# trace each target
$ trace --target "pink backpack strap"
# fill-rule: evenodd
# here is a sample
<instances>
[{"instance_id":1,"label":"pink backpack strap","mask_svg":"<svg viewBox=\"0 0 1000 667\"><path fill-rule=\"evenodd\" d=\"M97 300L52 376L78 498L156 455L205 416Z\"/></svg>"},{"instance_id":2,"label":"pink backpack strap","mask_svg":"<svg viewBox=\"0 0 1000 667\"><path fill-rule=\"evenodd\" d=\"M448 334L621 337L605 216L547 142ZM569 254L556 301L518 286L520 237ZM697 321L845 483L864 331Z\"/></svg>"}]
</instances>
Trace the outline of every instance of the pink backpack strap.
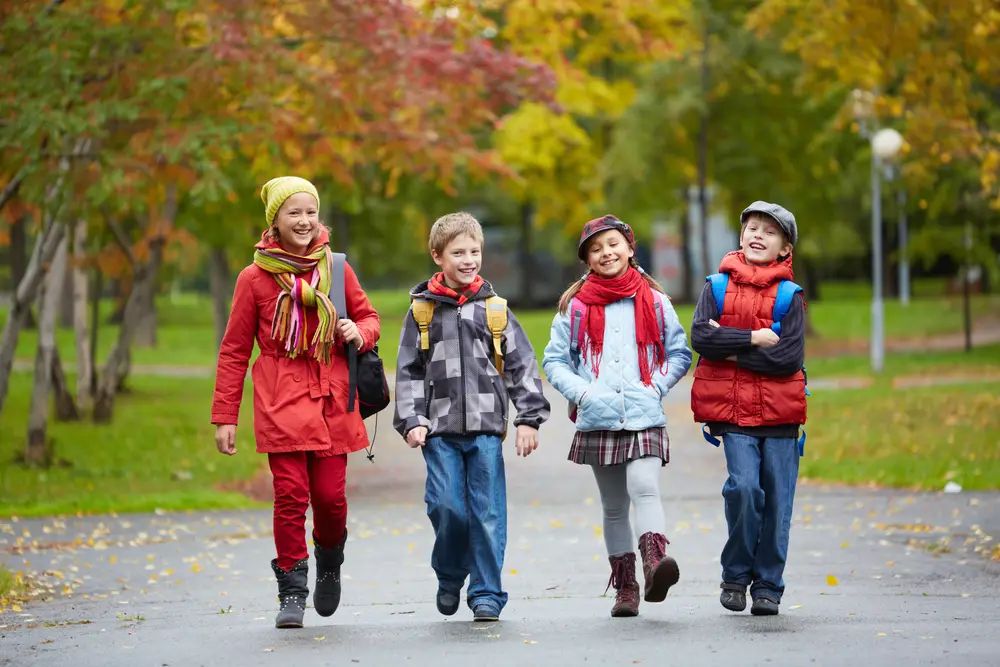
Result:
<instances>
[{"instance_id":1,"label":"pink backpack strap","mask_svg":"<svg viewBox=\"0 0 1000 667\"><path fill-rule=\"evenodd\" d=\"M586 312L586 305L575 296L571 301L569 309L570 325L570 348L571 356L575 361L579 356L584 345L585 333L583 325Z\"/></svg>"}]
</instances>

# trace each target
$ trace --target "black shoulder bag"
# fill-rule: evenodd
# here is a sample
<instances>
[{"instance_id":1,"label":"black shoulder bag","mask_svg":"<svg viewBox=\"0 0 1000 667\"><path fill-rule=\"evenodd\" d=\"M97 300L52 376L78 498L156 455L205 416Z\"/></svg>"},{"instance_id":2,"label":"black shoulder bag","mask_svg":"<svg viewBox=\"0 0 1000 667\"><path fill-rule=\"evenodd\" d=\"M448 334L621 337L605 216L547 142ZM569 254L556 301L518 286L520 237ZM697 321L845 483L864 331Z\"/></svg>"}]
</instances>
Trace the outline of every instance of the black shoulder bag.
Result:
<instances>
[{"instance_id":1,"label":"black shoulder bag","mask_svg":"<svg viewBox=\"0 0 1000 667\"><path fill-rule=\"evenodd\" d=\"M346 344L346 354L348 360L349 380L348 412L353 412L357 401L359 411L363 419L376 414L375 426L367 453L367 458L374 464L373 447L378 424L377 413L386 408L391 400L383 363L378 354L378 346L359 355L356 345ZM333 253L330 289L330 298L340 319L347 319L349 315L346 304L345 273L346 255L342 253Z\"/></svg>"}]
</instances>

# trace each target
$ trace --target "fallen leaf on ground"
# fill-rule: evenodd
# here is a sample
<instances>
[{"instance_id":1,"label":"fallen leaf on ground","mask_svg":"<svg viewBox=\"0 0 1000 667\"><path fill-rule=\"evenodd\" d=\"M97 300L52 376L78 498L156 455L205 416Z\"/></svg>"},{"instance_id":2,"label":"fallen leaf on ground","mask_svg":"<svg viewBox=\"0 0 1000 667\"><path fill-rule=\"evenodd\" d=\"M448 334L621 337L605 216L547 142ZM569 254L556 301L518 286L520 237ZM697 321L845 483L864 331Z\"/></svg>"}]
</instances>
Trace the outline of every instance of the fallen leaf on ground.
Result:
<instances>
[{"instance_id":1,"label":"fallen leaf on ground","mask_svg":"<svg viewBox=\"0 0 1000 667\"><path fill-rule=\"evenodd\" d=\"M826 580L827 585L832 587L840 585L836 576L832 575L827 575Z\"/></svg>"}]
</instances>

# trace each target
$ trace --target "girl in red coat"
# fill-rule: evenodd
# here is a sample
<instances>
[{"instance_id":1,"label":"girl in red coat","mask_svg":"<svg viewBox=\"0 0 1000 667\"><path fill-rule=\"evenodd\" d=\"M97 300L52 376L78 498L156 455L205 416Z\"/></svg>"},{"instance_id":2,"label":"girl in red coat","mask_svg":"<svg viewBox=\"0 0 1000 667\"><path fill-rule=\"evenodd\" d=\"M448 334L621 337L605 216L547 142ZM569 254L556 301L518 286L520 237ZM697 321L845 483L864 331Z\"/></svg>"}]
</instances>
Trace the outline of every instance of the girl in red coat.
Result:
<instances>
[{"instance_id":1,"label":"girl in red coat","mask_svg":"<svg viewBox=\"0 0 1000 667\"><path fill-rule=\"evenodd\" d=\"M340 572L347 537L345 489L347 454L367 447L367 434L359 411L347 412L349 379L344 345L355 345L361 353L373 348L379 339L379 320L351 267L345 264L346 313L337 313L329 297L333 262L327 229L319 222L319 196L312 182L291 176L275 178L264 185L261 192L268 227L256 247L253 261L237 278L230 317L219 353L212 416L218 450L225 455L235 455L235 433L248 363L256 340L260 353L252 368L254 395L254 432L257 452L266 454L273 477L274 505L273 528L277 557L270 562L278 584L280 606L275 626L301 628L308 591L308 553L305 534L305 511L312 501L317 574L312 605L322 617L335 613L341 596Z\"/></svg>"}]
</instances>

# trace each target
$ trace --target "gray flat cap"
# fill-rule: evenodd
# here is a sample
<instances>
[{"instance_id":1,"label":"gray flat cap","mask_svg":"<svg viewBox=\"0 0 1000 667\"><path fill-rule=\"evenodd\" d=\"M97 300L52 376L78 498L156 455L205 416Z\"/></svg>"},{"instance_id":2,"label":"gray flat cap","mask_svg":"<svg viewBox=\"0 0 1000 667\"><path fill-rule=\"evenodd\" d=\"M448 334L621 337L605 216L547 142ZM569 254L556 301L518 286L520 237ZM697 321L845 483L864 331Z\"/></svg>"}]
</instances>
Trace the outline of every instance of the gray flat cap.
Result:
<instances>
[{"instance_id":1,"label":"gray flat cap","mask_svg":"<svg viewBox=\"0 0 1000 667\"><path fill-rule=\"evenodd\" d=\"M789 211L780 205L758 200L753 203L743 210L740 217L741 227L745 224L748 215L755 212L762 213L774 219L783 230L789 242L794 246L797 242L797 224L794 215Z\"/></svg>"}]
</instances>

